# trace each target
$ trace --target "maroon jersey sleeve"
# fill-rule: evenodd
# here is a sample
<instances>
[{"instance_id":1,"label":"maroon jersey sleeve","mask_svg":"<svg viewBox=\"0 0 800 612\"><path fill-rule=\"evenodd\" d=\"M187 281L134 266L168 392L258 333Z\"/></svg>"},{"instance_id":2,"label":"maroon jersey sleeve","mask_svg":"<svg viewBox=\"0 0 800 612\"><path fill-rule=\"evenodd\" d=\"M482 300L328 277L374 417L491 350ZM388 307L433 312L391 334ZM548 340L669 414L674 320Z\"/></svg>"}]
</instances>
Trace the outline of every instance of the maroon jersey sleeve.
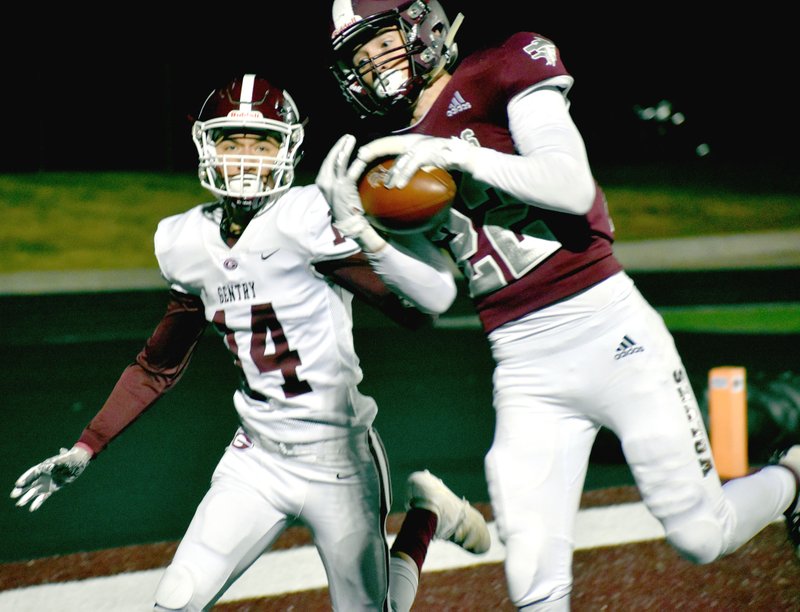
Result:
<instances>
[{"instance_id":1,"label":"maroon jersey sleeve","mask_svg":"<svg viewBox=\"0 0 800 612\"><path fill-rule=\"evenodd\" d=\"M572 83L572 78L563 63L557 46L549 39L534 32L519 32L508 38L504 43L489 54L489 62L496 64L501 64L504 68L494 73L497 85L507 101L517 94L533 86L552 86L568 90Z\"/></svg>"},{"instance_id":2,"label":"maroon jersey sleeve","mask_svg":"<svg viewBox=\"0 0 800 612\"><path fill-rule=\"evenodd\" d=\"M162 395L178 381L186 367L195 348L207 325L202 302L199 297L171 291L166 312L134 362L125 369L103 406L82 433L78 441L90 446L95 455L104 449L112 439L118 435L159 399Z\"/></svg>"}]
</instances>

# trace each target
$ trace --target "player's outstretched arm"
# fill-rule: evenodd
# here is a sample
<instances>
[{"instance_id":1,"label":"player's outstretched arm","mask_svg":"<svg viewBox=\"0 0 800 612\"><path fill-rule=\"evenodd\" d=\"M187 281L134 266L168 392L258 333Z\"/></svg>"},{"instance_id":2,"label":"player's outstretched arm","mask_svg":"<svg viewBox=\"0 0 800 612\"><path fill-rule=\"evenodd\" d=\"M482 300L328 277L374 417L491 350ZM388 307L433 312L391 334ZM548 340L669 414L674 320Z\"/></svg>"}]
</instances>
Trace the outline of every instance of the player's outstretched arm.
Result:
<instances>
[{"instance_id":1,"label":"player's outstretched arm","mask_svg":"<svg viewBox=\"0 0 800 612\"><path fill-rule=\"evenodd\" d=\"M83 445L75 445L70 449L62 448L59 454L51 457L32 467L22 474L16 482L10 496L13 499L18 499L16 506L23 507L30 502L29 511L32 512L38 509L47 499L52 494L73 481L84 471L92 456L92 452Z\"/></svg>"},{"instance_id":2,"label":"player's outstretched arm","mask_svg":"<svg viewBox=\"0 0 800 612\"><path fill-rule=\"evenodd\" d=\"M102 408L83 431L78 441L69 449L62 448L59 453L35 465L22 474L16 482L10 497L18 500L16 506L23 507L30 503L29 510L34 512L56 491L75 480L84 470L92 457L101 452L107 444L124 430L180 379L200 338L206 327L202 299L171 290L167 311L135 361L124 370Z\"/></svg>"},{"instance_id":3,"label":"player's outstretched arm","mask_svg":"<svg viewBox=\"0 0 800 612\"><path fill-rule=\"evenodd\" d=\"M360 147L350 169L351 175L359 173L376 159L389 156L398 158L382 181L387 188L403 188L420 167L430 165L447 170L455 170L470 174L477 180L512 195L521 201L542 208L573 214L587 214L594 202L596 189L583 140L570 115L563 94L549 89L540 89L515 98L508 105L509 127L518 153L505 153L456 138L444 138L415 134L394 135L376 139Z\"/></svg>"}]
</instances>

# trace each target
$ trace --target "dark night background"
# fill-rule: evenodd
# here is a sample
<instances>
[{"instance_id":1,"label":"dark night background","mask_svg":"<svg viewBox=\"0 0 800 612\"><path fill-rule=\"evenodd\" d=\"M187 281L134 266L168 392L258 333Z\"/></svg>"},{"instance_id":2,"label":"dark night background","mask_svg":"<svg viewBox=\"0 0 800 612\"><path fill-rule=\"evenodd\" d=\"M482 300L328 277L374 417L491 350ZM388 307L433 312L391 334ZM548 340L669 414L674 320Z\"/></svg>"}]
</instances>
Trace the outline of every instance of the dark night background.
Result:
<instances>
[{"instance_id":1,"label":"dark night background","mask_svg":"<svg viewBox=\"0 0 800 612\"><path fill-rule=\"evenodd\" d=\"M186 116L196 112L210 90L236 73L253 70L286 85L308 122L303 168L312 172L341 132L358 130L355 114L346 106L327 67L329 3L316 1L250 6L210 7L168 17L154 8L119 6L112 12L87 13L87 9L49 9L39 16L7 22L3 54L6 86L2 90L5 141L0 168L3 172L102 170L193 171L197 160ZM572 6L542 9L540 4L497 0L480 4L444 2L451 17L460 9L466 16L458 36L461 55L519 29L535 31L554 40L575 80L571 109L594 164L681 160L703 163L732 161L768 165L796 174L796 103L792 88L795 52L781 24L787 18L763 5L739 14L730 8L723 14L694 5L650 4L591 12ZM682 125L638 119L634 108L654 106L666 99L686 118ZM701 162L694 149L706 143L711 153Z\"/></svg>"},{"instance_id":2,"label":"dark night background","mask_svg":"<svg viewBox=\"0 0 800 612\"><path fill-rule=\"evenodd\" d=\"M195 175L197 161L187 116L197 112L209 92L236 74L252 70L287 86L308 122L303 170L312 174L339 135L360 125L327 70L329 1L270 2L147 6L143 3L91 4L16 4L5 9L0 45L1 173L52 171L150 171ZM797 58L793 18L766 3L711 8L710 3L552 4L509 0L443 1L451 18L460 9L466 16L457 38L462 55L522 29L552 38L574 78L571 110L595 167L643 165L668 168L680 182L687 167L705 180L712 165L725 180L754 190L785 185L800 194L796 92ZM112 455L92 469L99 472L72 485L80 489L31 517L8 504L0 507L0 523L7 525L0 553L2 560L178 538L206 487L216 453L229 439L216 410L230 395L218 382L231 361L217 341L196 357L169 410L156 410L136 424L140 434L122 437ZM19 418L4 418L6 444L3 482L8 484L36 458L48 456L56 430L78 432L108 390L88 380L112 380L141 346L137 330L148 330L163 307L159 292L135 291L95 295L11 296L3 306L4 326L20 344L7 347L6 404L24 406ZM365 368L364 392L387 398L379 424L398 476L423 463L472 500L487 499L481 461L491 435L491 360L481 336L472 329L409 337L406 330L369 327L369 320L356 330ZM782 359L797 347L796 334L778 334L753 342L749 335L689 334L675 336L700 392L709 368L739 354L753 383L764 372L766 381L786 366ZM637 277L645 292L667 297L666 305L716 302L696 297L717 290L707 275L664 278L656 273ZM785 277L735 271L720 282L734 302L787 293ZM53 368L48 385L59 390L56 398L42 396L41 363L51 362L55 345L62 363L82 365L91 351L104 356L95 370L77 376L74 368ZM633 109L655 105L666 99L687 119L680 125L640 120ZM764 419L752 447L762 449L777 430ZM619 450L611 436L598 443L599 454L617 455ZM418 369L418 354L437 354L437 367ZM158 461L143 461L142 449L156 449ZM457 406L459 427L452 426L454 416L440 406ZM764 385L759 406L774 401ZM694 149L705 143L709 155L698 158ZM82 315L99 305L104 311L90 318ZM409 423L416 425L413 437L402 433ZM69 340L52 340L86 336L90 344Z\"/></svg>"}]
</instances>

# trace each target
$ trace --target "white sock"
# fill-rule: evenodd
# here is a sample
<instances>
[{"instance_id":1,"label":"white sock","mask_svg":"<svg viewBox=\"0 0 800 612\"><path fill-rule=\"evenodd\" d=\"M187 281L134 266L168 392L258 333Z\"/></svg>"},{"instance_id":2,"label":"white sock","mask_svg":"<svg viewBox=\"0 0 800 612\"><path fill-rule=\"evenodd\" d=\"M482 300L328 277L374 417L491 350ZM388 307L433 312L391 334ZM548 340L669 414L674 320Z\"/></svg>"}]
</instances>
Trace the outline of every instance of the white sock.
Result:
<instances>
[{"instance_id":1,"label":"white sock","mask_svg":"<svg viewBox=\"0 0 800 612\"><path fill-rule=\"evenodd\" d=\"M394 612L408 612L411 608L415 599L419 583L418 568L414 562L400 557L392 556L390 559L389 582L389 595L391 610Z\"/></svg>"}]
</instances>

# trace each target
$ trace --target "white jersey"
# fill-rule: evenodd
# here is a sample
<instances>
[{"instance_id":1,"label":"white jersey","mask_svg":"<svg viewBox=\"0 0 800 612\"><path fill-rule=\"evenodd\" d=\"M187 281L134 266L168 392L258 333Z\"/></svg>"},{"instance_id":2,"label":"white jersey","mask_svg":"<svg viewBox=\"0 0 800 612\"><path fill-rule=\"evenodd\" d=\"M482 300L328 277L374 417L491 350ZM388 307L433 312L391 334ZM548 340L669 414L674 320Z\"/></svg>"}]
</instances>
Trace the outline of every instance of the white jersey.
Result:
<instances>
[{"instance_id":1,"label":"white jersey","mask_svg":"<svg viewBox=\"0 0 800 612\"><path fill-rule=\"evenodd\" d=\"M285 443L304 443L351 435L354 428L368 427L375 418L376 404L355 390L363 375L352 339L351 294L328 281L314 269L314 263L346 257L359 251L358 245L333 230L328 205L315 186L293 187L251 221L236 244L229 248L219 235L221 209L203 205L161 221L155 235L155 251L162 274L173 289L201 297L207 317L224 340L243 376L241 388L234 394L234 404L247 431Z\"/></svg>"}]
</instances>

